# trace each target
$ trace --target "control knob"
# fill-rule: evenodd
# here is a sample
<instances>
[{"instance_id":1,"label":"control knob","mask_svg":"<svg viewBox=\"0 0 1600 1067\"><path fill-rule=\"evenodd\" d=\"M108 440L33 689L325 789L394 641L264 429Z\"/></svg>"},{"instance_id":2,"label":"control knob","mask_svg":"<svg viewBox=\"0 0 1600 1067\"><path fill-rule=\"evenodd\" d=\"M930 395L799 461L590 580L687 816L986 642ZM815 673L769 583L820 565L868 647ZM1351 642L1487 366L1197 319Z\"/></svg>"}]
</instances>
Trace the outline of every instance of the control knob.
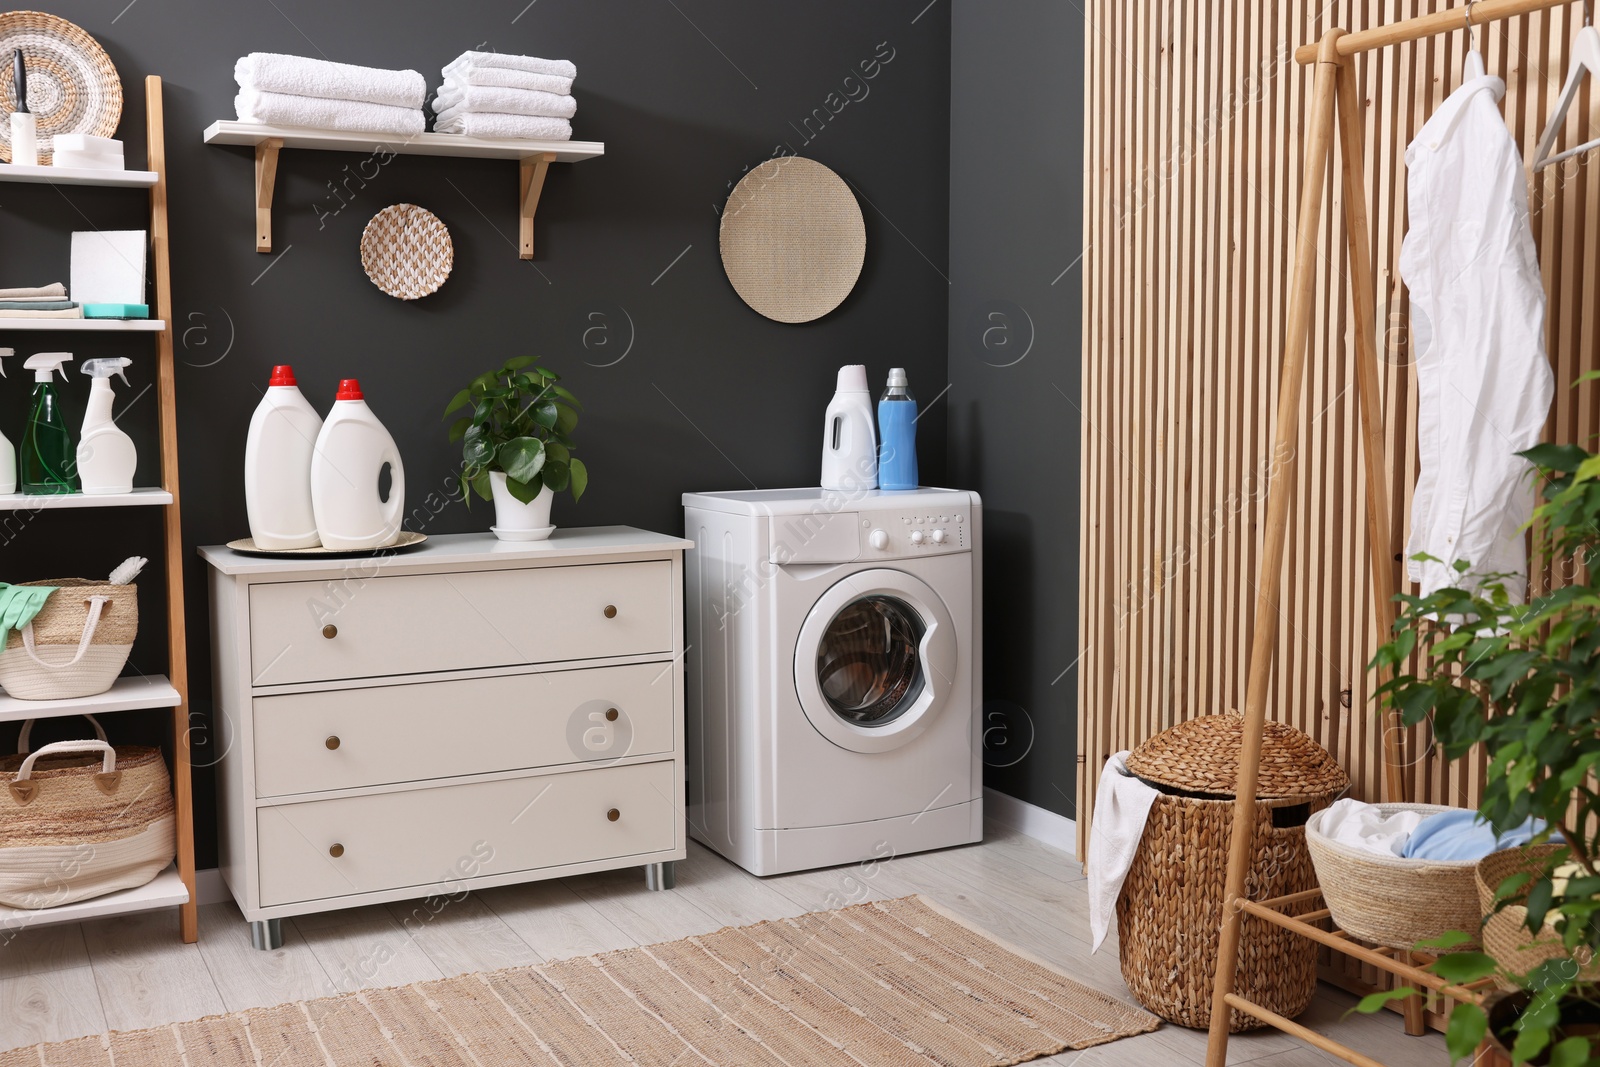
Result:
<instances>
[{"instance_id":1,"label":"control knob","mask_svg":"<svg viewBox=\"0 0 1600 1067\"><path fill-rule=\"evenodd\" d=\"M919 545L925 542L925 536L922 530L918 529L919 530L913 530L910 536L911 543Z\"/></svg>"},{"instance_id":2,"label":"control knob","mask_svg":"<svg viewBox=\"0 0 1600 1067\"><path fill-rule=\"evenodd\" d=\"M947 540L947 534L945 530L941 528L932 531L932 539L935 544L944 544Z\"/></svg>"},{"instance_id":3,"label":"control knob","mask_svg":"<svg viewBox=\"0 0 1600 1067\"><path fill-rule=\"evenodd\" d=\"M888 548L889 544L889 537L885 530L879 529L874 529L869 536L869 542L872 548L882 551Z\"/></svg>"}]
</instances>

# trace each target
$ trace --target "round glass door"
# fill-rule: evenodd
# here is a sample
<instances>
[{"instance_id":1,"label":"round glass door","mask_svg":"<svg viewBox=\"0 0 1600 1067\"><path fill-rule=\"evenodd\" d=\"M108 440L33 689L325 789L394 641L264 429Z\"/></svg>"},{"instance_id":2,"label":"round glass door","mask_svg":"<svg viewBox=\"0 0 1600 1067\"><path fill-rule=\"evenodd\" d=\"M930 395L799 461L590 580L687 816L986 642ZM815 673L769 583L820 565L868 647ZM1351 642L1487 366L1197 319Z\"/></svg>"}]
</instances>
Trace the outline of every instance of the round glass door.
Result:
<instances>
[{"instance_id":1,"label":"round glass door","mask_svg":"<svg viewBox=\"0 0 1600 1067\"><path fill-rule=\"evenodd\" d=\"M920 659L920 645L926 629L918 615L905 603L891 596L877 595L857 599L835 615L823 633L816 656L818 686L834 713L851 723L870 728L886 726L913 705L926 683Z\"/></svg>"},{"instance_id":2,"label":"round glass door","mask_svg":"<svg viewBox=\"0 0 1600 1067\"><path fill-rule=\"evenodd\" d=\"M817 732L840 747L861 752L883 752L909 743L926 729L948 701L957 672L956 635L948 611L932 589L917 577L886 568L858 572L836 583L819 597L799 630L794 657L794 680L802 711Z\"/></svg>"}]
</instances>

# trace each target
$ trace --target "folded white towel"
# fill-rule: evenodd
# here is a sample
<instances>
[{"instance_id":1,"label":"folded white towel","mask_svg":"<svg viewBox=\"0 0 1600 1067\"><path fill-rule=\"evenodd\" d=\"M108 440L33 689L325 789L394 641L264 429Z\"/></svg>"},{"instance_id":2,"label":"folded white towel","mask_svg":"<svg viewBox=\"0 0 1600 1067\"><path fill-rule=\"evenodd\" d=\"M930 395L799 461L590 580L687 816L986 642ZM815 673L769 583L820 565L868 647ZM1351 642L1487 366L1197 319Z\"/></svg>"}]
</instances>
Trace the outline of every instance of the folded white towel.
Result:
<instances>
[{"instance_id":1,"label":"folded white towel","mask_svg":"<svg viewBox=\"0 0 1600 1067\"><path fill-rule=\"evenodd\" d=\"M525 90L495 87L468 87L455 95L442 93L431 103L435 113L443 117L450 112L496 113L570 119L575 115L576 103L572 96Z\"/></svg>"},{"instance_id":2,"label":"folded white towel","mask_svg":"<svg viewBox=\"0 0 1600 1067\"><path fill-rule=\"evenodd\" d=\"M470 65L481 67L509 69L568 78L575 78L577 72L574 64L566 60L551 60L534 57L468 50L441 69L442 73L448 75L459 68Z\"/></svg>"},{"instance_id":3,"label":"folded white towel","mask_svg":"<svg viewBox=\"0 0 1600 1067\"><path fill-rule=\"evenodd\" d=\"M1109 931L1118 898L1141 841L1150 809L1158 795L1157 790L1131 775L1126 768L1127 751L1121 751L1109 758L1102 771L1094 804L1085 871L1087 879L1091 951L1097 951Z\"/></svg>"},{"instance_id":4,"label":"folded white towel","mask_svg":"<svg viewBox=\"0 0 1600 1067\"><path fill-rule=\"evenodd\" d=\"M484 67L473 64L467 64L444 74L444 88L463 88L468 85L505 87L541 91L559 94L569 94L575 78L496 67Z\"/></svg>"},{"instance_id":5,"label":"folded white towel","mask_svg":"<svg viewBox=\"0 0 1600 1067\"><path fill-rule=\"evenodd\" d=\"M11 318L44 318L83 319L84 315L81 307L74 307L69 309L53 310L21 310L17 309L0 311L0 319Z\"/></svg>"},{"instance_id":6,"label":"folded white towel","mask_svg":"<svg viewBox=\"0 0 1600 1067\"><path fill-rule=\"evenodd\" d=\"M67 287L62 283L53 283L45 286L35 287L24 287L0 289L0 300L18 300L25 299L58 300L67 298Z\"/></svg>"},{"instance_id":7,"label":"folded white towel","mask_svg":"<svg viewBox=\"0 0 1600 1067\"><path fill-rule=\"evenodd\" d=\"M259 52L254 52L236 61L234 72L236 81L243 89L336 100L348 100L411 108L422 107L428 88L423 75L414 70L391 70L338 63L298 56Z\"/></svg>"},{"instance_id":8,"label":"folded white towel","mask_svg":"<svg viewBox=\"0 0 1600 1067\"><path fill-rule=\"evenodd\" d=\"M317 129L401 135L415 135L425 131L425 116L420 108L405 108L367 102L325 99L245 89L236 96L235 105L239 121L308 127Z\"/></svg>"},{"instance_id":9,"label":"folded white towel","mask_svg":"<svg viewBox=\"0 0 1600 1067\"><path fill-rule=\"evenodd\" d=\"M569 120L557 118L490 113L468 112L454 115L449 120L436 123L434 132L497 139L570 140L573 133Z\"/></svg>"},{"instance_id":10,"label":"folded white towel","mask_svg":"<svg viewBox=\"0 0 1600 1067\"><path fill-rule=\"evenodd\" d=\"M1352 847L1380 854L1401 856L1408 840L1424 817L1420 812L1404 811L1385 817L1377 806L1346 797L1313 817L1317 830L1325 837Z\"/></svg>"}]
</instances>

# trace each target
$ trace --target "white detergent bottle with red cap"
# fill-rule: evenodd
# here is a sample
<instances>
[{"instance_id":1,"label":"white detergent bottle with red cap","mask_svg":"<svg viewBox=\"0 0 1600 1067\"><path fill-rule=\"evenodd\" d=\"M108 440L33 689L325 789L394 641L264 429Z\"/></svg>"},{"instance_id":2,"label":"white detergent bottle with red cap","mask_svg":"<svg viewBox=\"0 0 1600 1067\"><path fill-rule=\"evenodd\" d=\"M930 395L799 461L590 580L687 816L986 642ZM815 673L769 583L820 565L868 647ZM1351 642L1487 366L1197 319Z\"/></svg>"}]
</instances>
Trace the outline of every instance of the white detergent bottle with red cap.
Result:
<instances>
[{"instance_id":1,"label":"white detergent bottle with red cap","mask_svg":"<svg viewBox=\"0 0 1600 1067\"><path fill-rule=\"evenodd\" d=\"M255 411L248 430L245 455L245 490L248 521L255 547L270 550L286 550L316 547L320 544L310 491L312 458L323 420L298 388L291 365L274 366L265 395Z\"/></svg>"},{"instance_id":2,"label":"white detergent bottle with red cap","mask_svg":"<svg viewBox=\"0 0 1600 1067\"><path fill-rule=\"evenodd\" d=\"M353 378L341 381L334 406L319 433L311 467L311 494L317 529L323 546L337 551L356 551L390 546L398 540L404 515L405 482L401 458L392 437L365 402L359 382ZM390 471L390 486L386 498L381 491L381 478L385 467Z\"/></svg>"}]
</instances>

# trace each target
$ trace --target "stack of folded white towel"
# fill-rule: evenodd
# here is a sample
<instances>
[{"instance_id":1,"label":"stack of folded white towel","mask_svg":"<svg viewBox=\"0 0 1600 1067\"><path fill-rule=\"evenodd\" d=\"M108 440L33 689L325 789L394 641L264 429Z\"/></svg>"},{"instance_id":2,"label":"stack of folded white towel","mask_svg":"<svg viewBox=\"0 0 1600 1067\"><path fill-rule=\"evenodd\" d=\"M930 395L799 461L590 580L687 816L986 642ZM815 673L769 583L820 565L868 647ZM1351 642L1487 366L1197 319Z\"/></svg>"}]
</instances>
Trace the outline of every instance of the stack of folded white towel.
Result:
<instances>
[{"instance_id":1,"label":"stack of folded white towel","mask_svg":"<svg viewBox=\"0 0 1600 1067\"><path fill-rule=\"evenodd\" d=\"M418 71L371 68L288 55L254 52L236 61L235 78L241 89L234 102L240 121L344 131L410 136L423 133L426 119L422 110L427 90L426 81Z\"/></svg>"},{"instance_id":2,"label":"stack of folded white towel","mask_svg":"<svg viewBox=\"0 0 1600 1067\"><path fill-rule=\"evenodd\" d=\"M571 120L577 107L571 91L577 68L569 61L474 51L467 51L442 69L444 80L432 105L436 115L435 132L490 138L516 138L566 140L572 138Z\"/></svg>"}]
</instances>

